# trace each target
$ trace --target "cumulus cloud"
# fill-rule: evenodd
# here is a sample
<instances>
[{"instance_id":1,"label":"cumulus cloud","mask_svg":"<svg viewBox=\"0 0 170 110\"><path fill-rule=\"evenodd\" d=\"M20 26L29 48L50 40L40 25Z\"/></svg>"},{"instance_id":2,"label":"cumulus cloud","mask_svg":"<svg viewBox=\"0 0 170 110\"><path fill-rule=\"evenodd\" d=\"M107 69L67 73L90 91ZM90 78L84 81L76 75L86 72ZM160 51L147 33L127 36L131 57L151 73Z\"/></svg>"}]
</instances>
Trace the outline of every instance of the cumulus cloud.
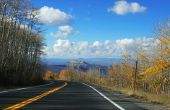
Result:
<instances>
[{"instance_id":1,"label":"cumulus cloud","mask_svg":"<svg viewBox=\"0 0 170 110\"><path fill-rule=\"evenodd\" d=\"M140 13L145 11L146 9L146 7L145 6L141 6L140 4L136 2L128 3L127 1L121 0L116 2L115 2L113 6L114 7L109 8L108 11L109 12L115 13L119 15L124 15L130 13Z\"/></svg>"},{"instance_id":2,"label":"cumulus cloud","mask_svg":"<svg viewBox=\"0 0 170 110\"><path fill-rule=\"evenodd\" d=\"M130 52L134 52L134 48L135 50L137 46L138 49L145 50L150 50L155 46L157 42L155 39L151 38L147 38L143 37L144 38L130 39L122 39L113 41L109 40L104 41L102 42L96 41L92 42L84 41L73 42L69 40L65 39L64 40L60 39L57 40L55 44L51 47L45 48L47 49L43 51L47 54L47 57L85 57L118 57L120 56L120 52L126 52L126 51Z\"/></svg>"},{"instance_id":3,"label":"cumulus cloud","mask_svg":"<svg viewBox=\"0 0 170 110\"><path fill-rule=\"evenodd\" d=\"M113 43L111 44L113 45L108 48L109 47L105 46L104 42L94 41L96 42L90 43L87 41L72 42L72 41L65 39L64 40L58 39L55 44L51 47L47 49L44 51L47 55L49 57L101 57L105 55L107 55L106 58L108 55L104 52L111 51L108 53L113 54L114 52ZM51 54L52 53L54 54Z\"/></svg>"},{"instance_id":4,"label":"cumulus cloud","mask_svg":"<svg viewBox=\"0 0 170 110\"><path fill-rule=\"evenodd\" d=\"M47 34L47 36L53 37L56 38L60 38L64 39L71 35L75 35L75 36L79 34L79 31L73 30L75 29L71 26L69 25L66 25L62 26L58 26L58 28L57 32L52 32Z\"/></svg>"},{"instance_id":5,"label":"cumulus cloud","mask_svg":"<svg viewBox=\"0 0 170 110\"><path fill-rule=\"evenodd\" d=\"M117 49L117 53L120 54L120 52L126 53L127 52L133 54L137 53L136 52L136 50L146 51L150 51L151 50L156 46L157 46L157 40L153 38L148 38L144 37L142 38L130 39L126 39L116 40Z\"/></svg>"},{"instance_id":6,"label":"cumulus cloud","mask_svg":"<svg viewBox=\"0 0 170 110\"><path fill-rule=\"evenodd\" d=\"M62 11L61 10L46 6L44 6L38 10L38 14L39 13L37 16L41 22L47 24L62 25L69 24L72 18L72 16Z\"/></svg>"},{"instance_id":7,"label":"cumulus cloud","mask_svg":"<svg viewBox=\"0 0 170 110\"><path fill-rule=\"evenodd\" d=\"M59 9L56 9L52 7L44 6L38 10L38 13L37 17L40 21L41 22L45 24L48 24L56 26L58 30L57 32L53 32L49 33L49 36L51 36L59 38L65 38L70 35L75 35L79 34L79 32L74 30L72 26L71 20L72 22L72 16L64 12Z\"/></svg>"},{"instance_id":8,"label":"cumulus cloud","mask_svg":"<svg viewBox=\"0 0 170 110\"><path fill-rule=\"evenodd\" d=\"M74 30L72 26L66 25L62 26L59 26L58 28L58 32L56 33L56 37L60 37L64 38L70 35L75 35L79 34L79 32Z\"/></svg>"}]
</instances>

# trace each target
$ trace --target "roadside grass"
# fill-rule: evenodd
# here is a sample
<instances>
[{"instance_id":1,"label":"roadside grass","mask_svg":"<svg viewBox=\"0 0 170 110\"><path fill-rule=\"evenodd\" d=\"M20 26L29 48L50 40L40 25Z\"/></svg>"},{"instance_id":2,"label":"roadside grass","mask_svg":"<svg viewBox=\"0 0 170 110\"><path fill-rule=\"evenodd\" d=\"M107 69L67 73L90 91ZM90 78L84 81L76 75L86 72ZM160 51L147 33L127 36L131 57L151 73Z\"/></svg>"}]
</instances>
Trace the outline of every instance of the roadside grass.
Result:
<instances>
[{"instance_id":1,"label":"roadside grass","mask_svg":"<svg viewBox=\"0 0 170 110\"><path fill-rule=\"evenodd\" d=\"M138 90L134 91L127 88L122 88L120 89L116 88L118 89L112 88L112 90L116 91L120 91L120 92L129 96L134 97L138 99L141 99L145 101L157 104L162 104L163 105L170 106L170 97L168 95L164 94L157 94L145 92L141 90Z\"/></svg>"},{"instance_id":2,"label":"roadside grass","mask_svg":"<svg viewBox=\"0 0 170 110\"><path fill-rule=\"evenodd\" d=\"M132 89L128 88L121 88L115 87L108 85L94 84L100 87L106 88L107 89L113 91L119 92L128 96L133 97L140 100L145 102L149 102L151 103L164 105L168 107L169 109L170 107L170 96L169 96L165 94L160 94L145 92L141 90L139 90L133 91Z\"/></svg>"},{"instance_id":3,"label":"roadside grass","mask_svg":"<svg viewBox=\"0 0 170 110\"><path fill-rule=\"evenodd\" d=\"M79 82L84 82L90 84L95 85L102 88L117 92L124 94L130 97L134 97L135 99L139 99L139 100L147 103L148 102L153 103L159 105L159 104L161 105L168 106L166 107L170 108L170 96L167 96L169 95L163 93L159 94L148 92L146 92L140 89L133 91L133 89L129 87L123 87L115 86L114 83L106 78L96 77L95 78L91 76L85 76L81 75L83 76L77 76L72 80Z\"/></svg>"}]
</instances>

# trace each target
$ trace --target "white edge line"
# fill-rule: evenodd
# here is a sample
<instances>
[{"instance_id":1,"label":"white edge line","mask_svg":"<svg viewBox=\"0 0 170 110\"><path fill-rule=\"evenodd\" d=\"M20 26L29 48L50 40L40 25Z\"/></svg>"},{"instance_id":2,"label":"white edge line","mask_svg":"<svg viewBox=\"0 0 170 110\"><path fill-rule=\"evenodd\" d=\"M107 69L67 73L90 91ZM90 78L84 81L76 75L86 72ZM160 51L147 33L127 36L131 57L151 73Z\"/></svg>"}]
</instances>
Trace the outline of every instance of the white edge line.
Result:
<instances>
[{"instance_id":1,"label":"white edge line","mask_svg":"<svg viewBox=\"0 0 170 110\"><path fill-rule=\"evenodd\" d=\"M89 87L95 91L108 101L121 110L126 110L120 106L116 103L107 97L102 93L98 91L98 90L91 86L87 84L83 83L85 85Z\"/></svg>"},{"instance_id":2,"label":"white edge line","mask_svg":"<svg viewBox=\"0 0 170 110\"><path fill-rule=\"evenodd\" d=\"M16 91L28 89L38 87L49 85L50 85L55 82L52 82L48 84L38 85L40 86L35 86L24 88L11 89L2 91L0 91L0 95L2 93L6 93Z\"/></svg>"}]
</instances>

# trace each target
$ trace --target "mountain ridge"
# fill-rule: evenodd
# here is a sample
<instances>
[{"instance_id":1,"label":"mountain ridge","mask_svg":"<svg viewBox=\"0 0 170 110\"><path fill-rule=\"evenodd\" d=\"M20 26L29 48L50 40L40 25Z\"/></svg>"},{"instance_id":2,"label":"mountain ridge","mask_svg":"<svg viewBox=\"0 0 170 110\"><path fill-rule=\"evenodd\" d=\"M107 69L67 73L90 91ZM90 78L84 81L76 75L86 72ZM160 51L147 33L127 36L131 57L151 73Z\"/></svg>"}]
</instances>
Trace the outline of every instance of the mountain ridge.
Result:
<instances>
[{"instance_id":1,"label":"mountain ridge","mask_svg":"<svg viewBox=\"0 0 170 110\"><path fill-rule=\"evenodd\" d=\"M44 64L53 65L64 65L68 62L77 60L75 61L82 61L86 62L90 64L94 64L98 65L99 63L99 65L108 66L115 64L120 64L120 59L118 58L81 58L73 59L69 59L65 58L67 59L55 58L45 58L40 61Z\"/></svg>"}]
</instances>

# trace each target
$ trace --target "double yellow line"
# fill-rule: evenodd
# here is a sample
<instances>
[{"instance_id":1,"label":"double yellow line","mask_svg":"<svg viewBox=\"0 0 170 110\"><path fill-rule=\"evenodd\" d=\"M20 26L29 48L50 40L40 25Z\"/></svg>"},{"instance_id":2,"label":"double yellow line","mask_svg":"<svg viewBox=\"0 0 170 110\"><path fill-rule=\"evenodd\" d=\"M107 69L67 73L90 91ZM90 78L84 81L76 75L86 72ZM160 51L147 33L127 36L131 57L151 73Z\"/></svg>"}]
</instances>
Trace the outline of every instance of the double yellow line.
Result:
<instances>
[{"instance_id":1,"label":"double yellow line","mask_svg":"<svg viewBox=\"0 0 170 110\"><path fill-rule=\"evenodd\" d=\"M63 88L66 86L67 86L67 82L65 82L65 84L61 86L48 91L43 93L39 95L24 101L9 107L4 109L5 110L16 110L25 106L40 99L50 94Z\"/></svg>"}]
</instances>

